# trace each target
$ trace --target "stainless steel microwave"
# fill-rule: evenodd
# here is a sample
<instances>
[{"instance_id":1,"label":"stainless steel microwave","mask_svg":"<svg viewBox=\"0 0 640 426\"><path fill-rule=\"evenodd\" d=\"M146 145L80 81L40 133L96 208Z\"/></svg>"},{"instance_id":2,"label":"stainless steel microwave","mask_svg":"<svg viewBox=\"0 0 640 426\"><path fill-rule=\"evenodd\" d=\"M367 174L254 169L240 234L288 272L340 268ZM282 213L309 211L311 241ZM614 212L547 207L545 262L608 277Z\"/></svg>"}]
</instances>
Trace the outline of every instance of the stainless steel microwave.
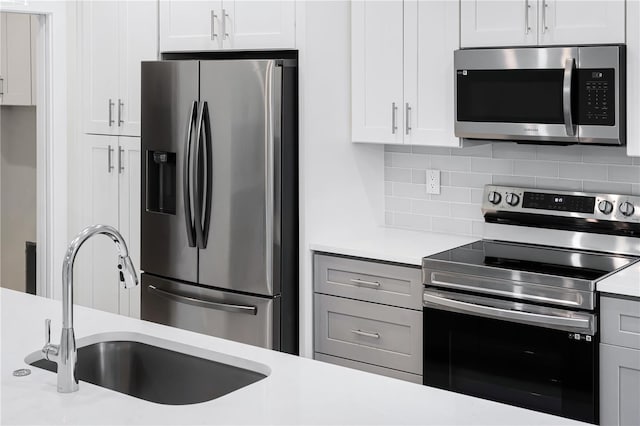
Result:
<instances>
[{"instance_id":1,"label":"stainless steel microwave","mask_svg":"<svg viewBox=\"0 0 640 426\"><path fill-rule=\"evenodd\" d=\"M464 49L454 51L456 112L455 135L462 138L516 141L528 143L622 145L626 144L626 51L624 45L479 49Z\"/></svg>"}]
</instances>

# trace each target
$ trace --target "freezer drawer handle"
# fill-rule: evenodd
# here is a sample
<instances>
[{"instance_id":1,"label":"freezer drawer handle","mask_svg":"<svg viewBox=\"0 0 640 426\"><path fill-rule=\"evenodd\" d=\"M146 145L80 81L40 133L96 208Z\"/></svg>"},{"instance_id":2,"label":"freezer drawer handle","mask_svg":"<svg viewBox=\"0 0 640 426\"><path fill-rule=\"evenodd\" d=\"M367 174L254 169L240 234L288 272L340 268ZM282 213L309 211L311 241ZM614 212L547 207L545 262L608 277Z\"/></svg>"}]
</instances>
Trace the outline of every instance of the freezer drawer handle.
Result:
<instances>
[{"instance_id":1,"label":"freezer drawer handle","mask_svg":"<svg viewBox=\"0 0 640 426\"><path fill-rule=\"evenodd\" d=\"M379 288L381 284L379 283L381 282L373 281L369 281L358 279L350 279L351 282L359 286L375 288Z\"/></svg>"},{"instance_id":2,"label":"freezer drawer handle","mask_svg":"<svg viewBox=\"0 0 640 426\"><path fill-rule=\"evenodd\" d=\"M157 293L162 296L175 301L201 307L219 310L234 313L239 313L253 315L257 315L257 306L240 305L209 301L181 295L160 289L152 285L148 285L149 290Z\"/></svg>"},{"instance_id":3,"label":"freezer drawer handle","mask_svg":"<svg viewBox=\"0 0 640 426\"><path fill-rule=\"evenodd\" d=\"M370 332L359 330L353 330L352 328L351 332L357 335L373 338L378 339L381 337L379 333L375 332Z\"/></svg>"}]
</instances>

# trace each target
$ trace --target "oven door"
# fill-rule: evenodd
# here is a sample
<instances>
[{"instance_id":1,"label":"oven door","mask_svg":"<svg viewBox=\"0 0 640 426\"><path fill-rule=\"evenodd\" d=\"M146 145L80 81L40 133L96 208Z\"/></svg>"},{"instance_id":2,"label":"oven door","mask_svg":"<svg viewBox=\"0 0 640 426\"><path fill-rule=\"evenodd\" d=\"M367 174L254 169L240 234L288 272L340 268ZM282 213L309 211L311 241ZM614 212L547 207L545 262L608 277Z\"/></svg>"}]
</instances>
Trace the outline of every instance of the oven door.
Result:
<instances>
[{"instance_id":1,"label":"oven door","mask_svg":"<svg viewBox=\"0 0 640 426\"><path fill-rule=\"evenodd\" d=\"M578 55L578 47L568 48L536 48L457 50L454 55L455 70L456 108L455 136L466 138L543 141L570 144L579 142L575 110L577 106L572 91Z\"/></svg>"},{"instance_id":2,"label":"oven door","mask_svg":"<svg viewBox=\"0 0 640 426\"><path fill-rule=\"evenodd\" d=\"M594 332L595 315L449 292L426 289L424 297L424 384L444 389L591 423L598 423L597 336Z\"/></svg>"}]
</instances>

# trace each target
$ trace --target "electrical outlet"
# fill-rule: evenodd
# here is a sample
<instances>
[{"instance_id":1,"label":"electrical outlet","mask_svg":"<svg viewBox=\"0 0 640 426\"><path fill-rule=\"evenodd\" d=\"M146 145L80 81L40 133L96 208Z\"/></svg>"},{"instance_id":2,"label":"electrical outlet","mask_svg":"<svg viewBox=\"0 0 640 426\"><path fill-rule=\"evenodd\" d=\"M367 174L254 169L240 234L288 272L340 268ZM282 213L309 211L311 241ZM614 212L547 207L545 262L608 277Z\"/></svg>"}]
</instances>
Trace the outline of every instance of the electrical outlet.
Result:
<instances>
[{"instance_id":1,"label":"electrical outlet","mask_svg":"<svg viewBox=\"0 0 640 426\"><path fill-rule=\"evenodd\" d=\"M440 194L440 170L427 170L426 172L427 194Z\"/></svg>"}]
</instances>

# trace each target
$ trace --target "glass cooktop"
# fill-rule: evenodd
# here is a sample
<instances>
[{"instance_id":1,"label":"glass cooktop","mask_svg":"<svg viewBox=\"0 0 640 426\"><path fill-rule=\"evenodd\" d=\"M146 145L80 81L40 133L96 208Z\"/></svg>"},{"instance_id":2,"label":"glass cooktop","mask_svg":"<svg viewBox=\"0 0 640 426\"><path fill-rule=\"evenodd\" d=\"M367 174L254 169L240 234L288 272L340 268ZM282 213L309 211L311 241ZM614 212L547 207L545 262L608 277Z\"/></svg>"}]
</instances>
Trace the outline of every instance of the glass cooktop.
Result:
<instances>
[{"instance_id":1,"label":"glass cooktop","mask_svg":"<svg viewBox=\"0 0 640 426\"><path fill-rule=\"evenodd\" d=\"M427 257L426 259L444 261L469 265L495 267L505 269L552 275L571 278L595 281L610 273L637 261L638 257L568 249L555 247L488 240L480 240L473 243L462 246Z\"/></svg>"}]
</instances>

